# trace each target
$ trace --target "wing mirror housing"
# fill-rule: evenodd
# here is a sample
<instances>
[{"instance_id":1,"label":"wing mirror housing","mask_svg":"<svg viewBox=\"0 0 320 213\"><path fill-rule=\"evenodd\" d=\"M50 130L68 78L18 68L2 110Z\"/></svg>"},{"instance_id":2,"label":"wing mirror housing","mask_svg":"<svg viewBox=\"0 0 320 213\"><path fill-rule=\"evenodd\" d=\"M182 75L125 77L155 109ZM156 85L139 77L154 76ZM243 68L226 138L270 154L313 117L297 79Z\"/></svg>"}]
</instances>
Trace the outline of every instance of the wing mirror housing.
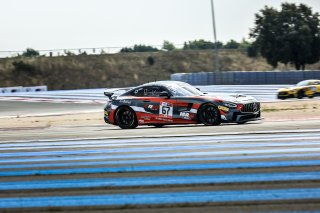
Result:
<instances>
[{"instance_id":1,"label":"wing mirror housing","mask_svg":"<svg viewBox=\"0 0 320 213\"><path fill-rule=\"evenodd\" d=\"M163 91L159 93L159 96L162 97L170 98L171 95L166 91Z\"/></svg>"}]
</instances>

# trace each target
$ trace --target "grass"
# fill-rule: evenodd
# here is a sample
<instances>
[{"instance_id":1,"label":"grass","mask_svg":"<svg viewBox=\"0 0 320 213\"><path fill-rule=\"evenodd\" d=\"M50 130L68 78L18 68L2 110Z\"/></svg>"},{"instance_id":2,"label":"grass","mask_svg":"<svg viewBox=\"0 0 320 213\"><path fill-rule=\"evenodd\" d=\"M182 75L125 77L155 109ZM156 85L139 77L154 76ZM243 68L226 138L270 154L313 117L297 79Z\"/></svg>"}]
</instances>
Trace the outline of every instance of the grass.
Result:
<instances>
[{"instance_id":1,"label":"grass","mask_svg":"<svg viewBox=\"0 0 320 213\"><path fill-rule=\"evenodd\" d=\"M22 86L47 85L50 90L57 89L103 88L110 87L121 87L132 86L151 81L170 79L170 75L174 73L207 72L214 70L214 54L212 50L201 50L194 51L191 50L187 51L158 52L150 53L130 53L78 56L41 57L33 58L14 58L0 59L0 87L15 86L21 85ZM250 58L246 56L246 52L238 50L220 50L219 55L221 71L243 71L272 70L271 66L267 64L263 58ZM26 64L30 65L36 70L33 75L23 71L19 71L19 76L14 69L13 62L22 61ZM320 69L320 63L305 67L307 69ZM281 65L276 69L283 70L293 69L293 67L288 67Z\"/></svg>"}]
</instances>

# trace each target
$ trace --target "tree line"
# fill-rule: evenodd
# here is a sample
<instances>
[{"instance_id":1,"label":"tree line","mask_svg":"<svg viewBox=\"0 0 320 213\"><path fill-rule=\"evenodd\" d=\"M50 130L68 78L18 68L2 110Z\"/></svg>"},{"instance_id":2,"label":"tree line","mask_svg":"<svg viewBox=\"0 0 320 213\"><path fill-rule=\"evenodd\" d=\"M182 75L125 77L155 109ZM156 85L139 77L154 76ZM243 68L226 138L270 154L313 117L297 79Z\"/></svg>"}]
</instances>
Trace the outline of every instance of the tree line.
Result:
<instances>
[{"instance_id":1,"label":"tree line","mask_svg":"<svg viewBox=\"0 0 320 213\"><path fill-rule=\"evenodd\" d=\"M216 44L210 41L202 40L204 39L189 41L184 43L182 48L177 48L171 41L164 41L162 47L160 48L142 44L137 44L132 47L125 47L120 50L120 53L137 52L152 52L163 51L186 50L197 50L214 49L216 45L220 49L246 49L248 56L251 57L261 56L265 58L269 64L276 68L278 63L289 64L293 64L297 70L301 69L304 70L306 64L312 64L320 61L320 16L318 12L313 12L311 8L304 4L282 3L280 10L266 6L257 13L256 12L254 26L250 31L249 35L251 40L249 41L243 40L240 42L233 40L223 43L219 41ZM26 57L35 56L39 56L39 52L29 48L21 55Z\"/></svg>"}]
</instances>

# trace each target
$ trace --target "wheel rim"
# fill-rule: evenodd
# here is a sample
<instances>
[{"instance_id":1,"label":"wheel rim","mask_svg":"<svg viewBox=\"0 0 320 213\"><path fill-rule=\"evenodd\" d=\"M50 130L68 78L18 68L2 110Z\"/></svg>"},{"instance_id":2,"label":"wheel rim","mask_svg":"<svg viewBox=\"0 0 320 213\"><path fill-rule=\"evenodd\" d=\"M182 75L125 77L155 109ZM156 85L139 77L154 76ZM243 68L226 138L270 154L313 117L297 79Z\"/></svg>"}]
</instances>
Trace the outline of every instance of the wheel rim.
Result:
<instances>
[{"instance_id":1,"label":"wheel rim","mask_svg":"<svg viewBox=\"0 0 320 213\"><path fill-rule=\"evenodd\" d=\"M131 126L133 124L134 120L134 115L132 111L131 110L123 109L123 110L119 112L119 121L122 125L127 126Z\"/></svg>"},{"instance_id":2,"label":"wheel rim","mask_svg":"<svg viewBox=\"0 0 320 213\"><path fill-rule=\"evenodd\" d=\"M217 111L214 106L209 106L207 107L203 110L202 115L203 121L204 121L208 124L214 124L218 117L218 115Z\"/></svg>"}]
</instances>

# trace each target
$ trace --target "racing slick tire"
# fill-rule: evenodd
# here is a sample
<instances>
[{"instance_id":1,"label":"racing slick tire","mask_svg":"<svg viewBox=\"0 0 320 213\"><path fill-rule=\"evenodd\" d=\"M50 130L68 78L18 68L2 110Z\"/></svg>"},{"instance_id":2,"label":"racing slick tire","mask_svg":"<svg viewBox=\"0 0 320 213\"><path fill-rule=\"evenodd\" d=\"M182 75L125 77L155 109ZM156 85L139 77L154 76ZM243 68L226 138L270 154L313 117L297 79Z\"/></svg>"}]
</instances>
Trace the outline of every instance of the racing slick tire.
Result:
<instances>
[{"instance_id":1,"label":"racing slick tire","mask_svg":"<svg viewBox=\"0 0 320 213\"><path fill-rule=\"evenodd\" d=\"M115 118L116 118L116 122L119 127L123 129L132 129L137 127L138 125L137 118L135 113L130 107L126 106L122 106L117 110Z\"/></svg>"},{"instance_id":2,"label":"racing slick tire","mask_svg":"<svg viewBox=\"0 0 320 213\"><path fill-rule=\"evenodd\" d=\"M301 91L298 91L297 97L298 99L302 99L305 95L304 91L303 90L299 90Z\"/></svg>"},{"instance_id":3,"label":"racing slick tire","mask_svg":"<svg viewBox=\"0 0 320 213\"><path fill-rule=\"evenodd\" d=\"M211 126L220 125L221 123L221 117L220 113L218 109L215 105L211 104L203 104L199 110L198 114L198 118L200 122L207 126Z\"/></svg>"}]
</instances>

